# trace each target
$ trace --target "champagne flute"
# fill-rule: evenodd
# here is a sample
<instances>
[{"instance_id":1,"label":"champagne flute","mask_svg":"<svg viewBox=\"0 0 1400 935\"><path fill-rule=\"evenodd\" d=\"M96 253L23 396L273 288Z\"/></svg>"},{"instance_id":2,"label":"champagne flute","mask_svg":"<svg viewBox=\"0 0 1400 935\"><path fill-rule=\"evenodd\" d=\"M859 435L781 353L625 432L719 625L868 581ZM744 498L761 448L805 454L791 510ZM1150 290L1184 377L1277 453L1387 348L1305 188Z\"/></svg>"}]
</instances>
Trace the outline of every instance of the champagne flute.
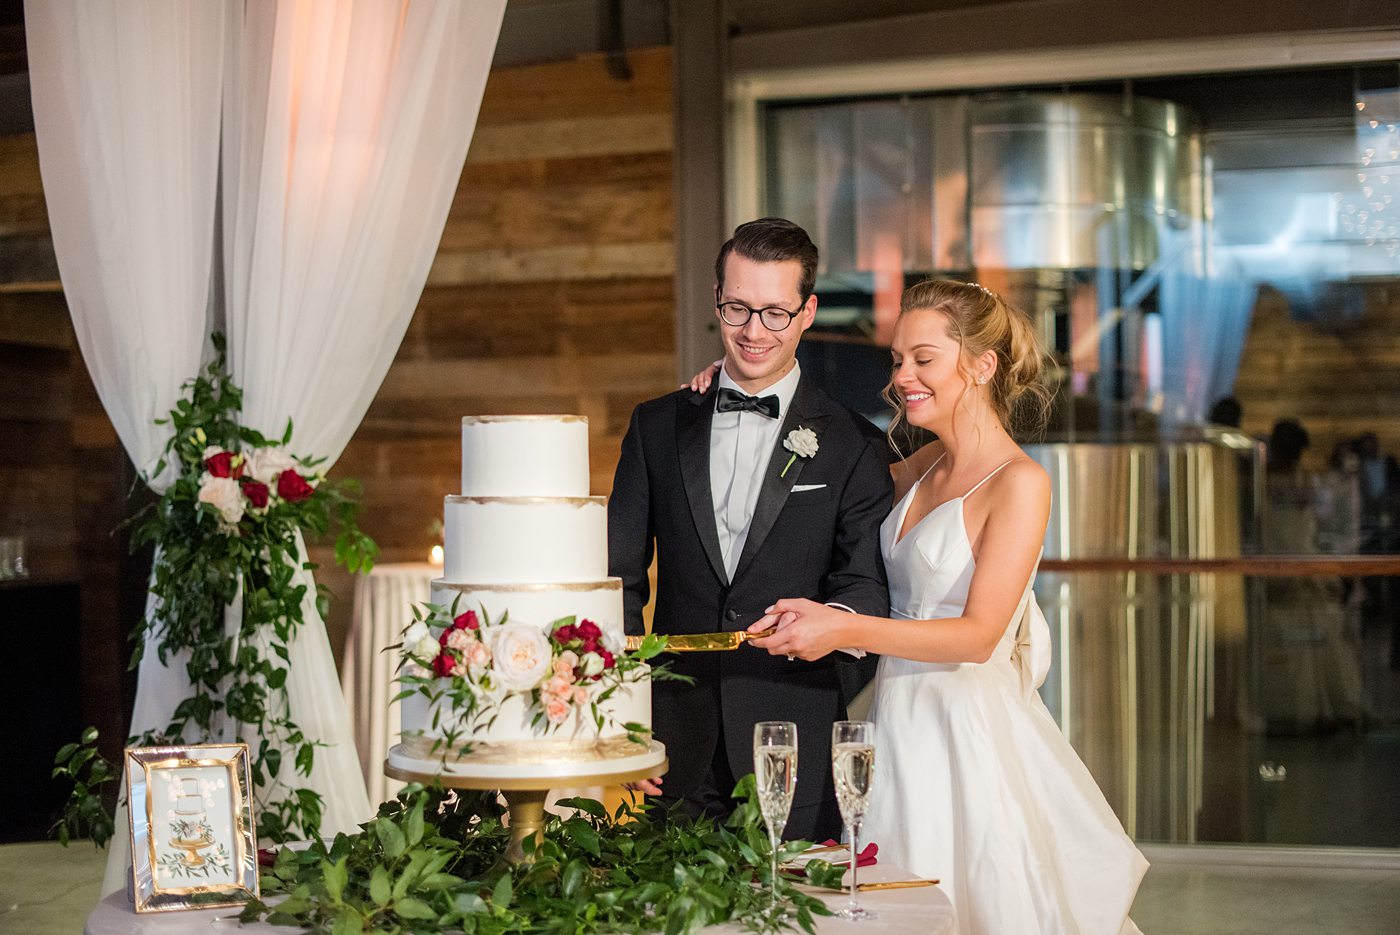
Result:
<instances>
[{"instance_id":1,"label":"champagne flute","mask_svg":"<svg viewBox=\"0 0 1400 935\"><path fill-rule=\"evenodd\" d=\"M754 761L760 810L768 830L771 848L771 867L770 888L773 904L776 905L777 859L780 840L788 818L795 788L797 765L797 727L793 722L770 721L756 723L754 730Z\"/></svg>"},{"instance_id":2,"label":"champagne flute","mask_svg":"<svg viewBox=\"0 0 1400 935\"><path fill-rule=\"evenodd\" d=\"M858 838L867 807L869 794L874 771L874 725L868 721L838 721L832 727L832 769L838 804L846 830L850 851L850 894L847 906L833 914L853 921L877 918L876 914L858 905L856 900L859 850Z\"/></svg>"}]
</instances>

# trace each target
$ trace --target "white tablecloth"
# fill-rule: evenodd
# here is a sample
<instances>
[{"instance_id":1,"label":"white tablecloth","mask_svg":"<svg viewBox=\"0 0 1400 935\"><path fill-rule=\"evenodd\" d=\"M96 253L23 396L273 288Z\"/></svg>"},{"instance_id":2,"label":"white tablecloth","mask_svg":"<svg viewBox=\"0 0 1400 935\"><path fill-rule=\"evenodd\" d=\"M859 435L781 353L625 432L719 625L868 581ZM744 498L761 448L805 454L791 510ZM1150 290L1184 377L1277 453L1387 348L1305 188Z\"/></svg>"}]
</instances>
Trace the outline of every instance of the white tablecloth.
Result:
<instances>
[{"instance_id":1,"label":"white tablecloth","mask_svg":"<svg viewBox=\"0 0 1400 935\"><path fill-rule=\"evenodd\" d=\"M956 930L952 904L939 886L879 891L860 894L859 903L878 914L877 919L855 923L828 917L817 917L815 930L822 935L877 935L954 935ZM207 935L212 931L236 931L242 935L288 935L300 930L259 924L239 928L236 909L173 912L137 915L123 893L115 893L103 900L87 918L84 935ZM902 880L913 876L899 868L879 865L861 870L861 881ZM712 935L740 935L742 928L726 925L704 929ZM824 891L823 896L828 905L837 908L845 904L845 895Z\"/></svg>"},{"instance_id":2,"label":"white tablecloth","mask_svg":"<svg viewBox=\"0 0 1400 935\"><path fill-rule=\"evenodd\" d=\"M441 575L441 568L425 563L378 564L367 576L357 577L353 605L353 618L341 674L341 684L350 714L361 766L372 805L390 799L403 784L384 776L383 765L389 748L400 741L398 704L389 701L399 691L395 679L397 655L383 652L384 647L399 642L402 631L412 621L412 605L429 601L431 580Z\"/></svg>"}]
</instances>

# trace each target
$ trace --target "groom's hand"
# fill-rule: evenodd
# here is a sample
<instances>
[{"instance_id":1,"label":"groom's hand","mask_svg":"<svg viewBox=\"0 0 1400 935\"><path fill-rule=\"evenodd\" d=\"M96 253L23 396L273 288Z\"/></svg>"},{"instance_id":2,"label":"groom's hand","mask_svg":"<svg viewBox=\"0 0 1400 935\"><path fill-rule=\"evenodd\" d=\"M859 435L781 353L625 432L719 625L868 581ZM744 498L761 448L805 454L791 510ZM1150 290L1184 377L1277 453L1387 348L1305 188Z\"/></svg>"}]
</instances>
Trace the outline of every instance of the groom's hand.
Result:
<instances>
[{"instance_id":1,"label":"groom's hand","mask_svg":"<svg viewBox=\"0 0 1400 935\"><path fill-rule=\"evenodd\" d=\"M842 645L840 635L841 618L848 616L846 612L805 599L783 599L768 608L764 616L748 628L750 633L756 633L773 628L773 633L748 641L754 646L775 655L784 655L791 659L799 658L810 661L823 657Z\"/></svg>"},{"instance_id":2,"label":"groom's hand","mask_svg":"<svg viewBox=\"0 0 1400 935\"><path fill-rule=\"evenodd\" d=\"M663 781L661 777L652 777L652 778L634 781L623 784L623 788L628 790L641 792L647 795L658 796L662 794L662 790L661 786Z\"/></svg>"}]
</instances>

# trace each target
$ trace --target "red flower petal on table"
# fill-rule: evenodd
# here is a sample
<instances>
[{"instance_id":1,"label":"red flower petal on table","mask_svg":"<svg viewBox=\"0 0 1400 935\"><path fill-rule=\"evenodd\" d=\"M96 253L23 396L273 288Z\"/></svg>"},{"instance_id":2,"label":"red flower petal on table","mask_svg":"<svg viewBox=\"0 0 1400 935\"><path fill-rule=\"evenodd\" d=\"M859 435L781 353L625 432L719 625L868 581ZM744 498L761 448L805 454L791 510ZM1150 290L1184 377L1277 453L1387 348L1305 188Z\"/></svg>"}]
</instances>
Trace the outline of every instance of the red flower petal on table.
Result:
<instances>
[{"instance_id":1,"label":"red flower petal on table","mask_svg":"<svg viewBox=\"0 0 1400 935\"><path fill-rule=\"evenodd\" d=\"M204 465L211 476L219 478L227 478L234 477L233 460L234 456L232 452L222 451L205 460Z\"/></svg>"},{"instance_id":2,"label":"red flower petal on table","mask_svg":"<svg viewBox=\"0 0 1400 935\"><path fill-rule=\"evenodd\" d=\"M278 476L277 487L278 496L289 502L296 502L304 500L314 495L314 488L299 474L293 470L289 469L284 471Z\"/></svg>"},{"instance_id":3,"label":"red flower petal on table","mask_svg":"<svg viewBox=\"0 0 1400 935\"><path fill-rule=\"evenodd\" d=\"M479 629L479 624L475 612L470 610L454 618L453 628L475 630ZM444 640L446 634L444 632Z\"/></svg>"},{"instance_id":4,"label":"red flower petal on table","mask_svg":"<svg viewBox=\"0 0 1400 935\"><path fill-rule=\"evenodd\" d=\"M262 508L267 505L269 497L269 489L266 484L255 481L242 481L241 489L246 499L256 508Z\"/></svg>"}]
</instances>

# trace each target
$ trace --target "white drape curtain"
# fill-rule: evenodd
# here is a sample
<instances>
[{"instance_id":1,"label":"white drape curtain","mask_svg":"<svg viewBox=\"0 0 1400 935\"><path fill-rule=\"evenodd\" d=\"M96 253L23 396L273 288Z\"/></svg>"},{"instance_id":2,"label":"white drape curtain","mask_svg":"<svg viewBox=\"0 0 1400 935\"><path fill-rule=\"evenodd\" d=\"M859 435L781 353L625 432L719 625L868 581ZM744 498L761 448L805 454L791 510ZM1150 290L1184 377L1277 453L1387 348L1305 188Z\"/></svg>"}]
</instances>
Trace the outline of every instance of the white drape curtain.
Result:
<instances>
[{"instance_id":1,"label":"white drape curtain","mask_svg":"<svg viewBox=\"0 0 1400 935\"><path fill-rule=\"evenodd\" d=\"M1203 425L1211 406L1219 399L1232 394L1251 319L1257 288L1252 282L1234 278L1206 278L1172 269L1163 274L1159 288L1162 340L1163 419L1173 424Z\"/></svg>"},{"instance_id":2,"label":"white drape curtain","mask_svg":"<svg viewBox=\"0 0 1400 935\"><path fill-rule=\"evenodd\" d=\"M424 284L470 140L506 0L443 0L231 0L223 4L160 0L48 0L25 6L36 126L55 248L84 358L123 442L138 467L150 468L166 437L152 421L172 407L182 382L196 372L212 317L228 331L231 374L244 390L244 424L279 436L289 416L295 423L291 452L335 461L358 425L391 362ZM299 569L297 581L308 586L306 622L290 648L289 713L310 738L323 742L308 784L325 798L322 833L349 831L372 815L310 574ZM189 687L181 667L161 667L149 651L141 668L132 732L163 726ZM103 893L125 884L125 837L116 835ZM222 197L223 222L216 248L215 203Z\"/></svg>"},{"instance_id":3,"label":"white drape curtain","mask_svg":"<svg viewBox=\"0 0 1400 935\"><path fill-rule=\"evenodd\" d=\"M206 5L170 0L133 3L53 0L26 4L28 55L41 174L54 246L78 344L101 401L134 465L148 473L154 468L169 433L153 422L174 407L183 382L196 374L206 345L216 205L225 21Z\"/></svg>"}]
</instances>

